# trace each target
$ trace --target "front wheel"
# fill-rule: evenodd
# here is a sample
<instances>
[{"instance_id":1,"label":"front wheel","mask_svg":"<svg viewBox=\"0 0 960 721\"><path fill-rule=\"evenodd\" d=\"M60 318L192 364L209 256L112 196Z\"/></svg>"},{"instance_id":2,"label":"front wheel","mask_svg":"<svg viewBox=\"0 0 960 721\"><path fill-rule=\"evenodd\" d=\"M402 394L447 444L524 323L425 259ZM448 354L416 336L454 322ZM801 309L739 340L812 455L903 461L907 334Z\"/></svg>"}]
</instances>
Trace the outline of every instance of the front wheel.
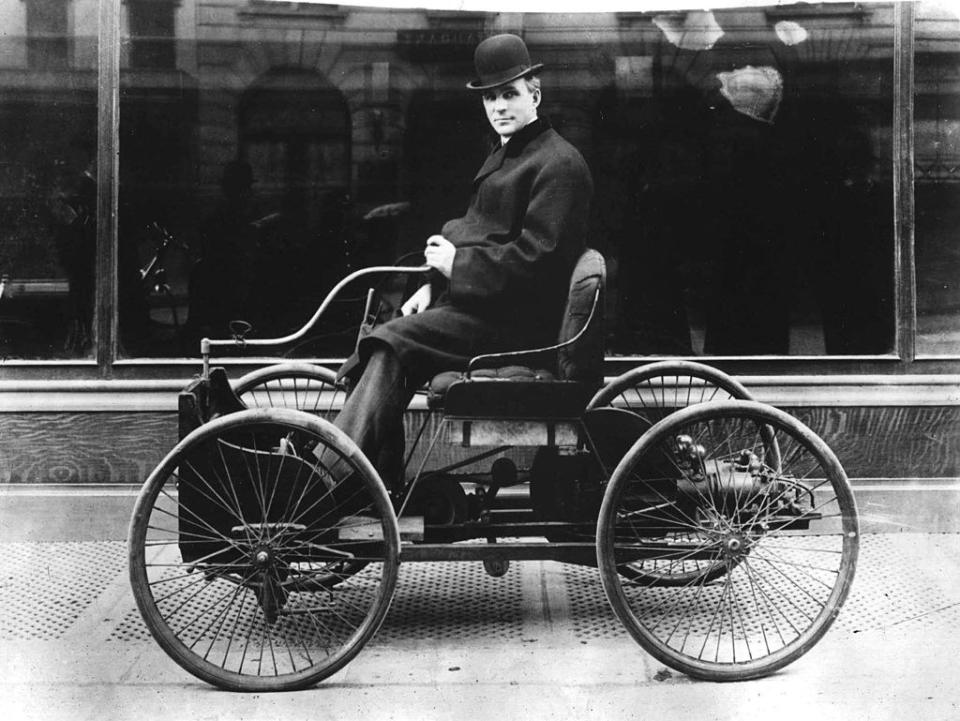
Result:
<instances>
[{"instance_id":1,"label":"front wheel","mask_svg":"<svg viewBox=\"0 0 960 721\"><path fill-rule=\"evenodd\" d=\"M233 386L234 392L248 408L288 408L307 412L330 421L334 420L346 397L346 389L337 382L336 373L328 368L308 363L293 362L271 365L251 372L241 377ZM364 562L344 561L330 576L330 582L363 570Z\"/></svg>"},{"instance_id":2,"label":"front wheel","mask_svg":"<svg viewBox=\"0 0 960 721\"><path fill-rule=\"evenodd\" d=\"M268 409L242 411L218 418L193 431L174 448L148 478L136 502L129 535L130 578L136 602L148 629L167 654L193 675L226 690L291 690L310 686L343 668L375 633L388 609L396 583L399 555L397 521L384 486L372 466L348 437L325 421L294 410Z\"/></svg>"},{"instance_id":3,"label":"front wheel","mask_svg":"<svg viewBox=\"0 0 960 721\"><path fill-rule=\"evenodd\" d=\"M604 589L618 617L638 643L661 662L694 677L716 681L758 678L786 666L810 649L830 627L850 589L858 553L859 531L856 505L845 473L829 447L807 427L781 410L753 402L735 401L705 404L678 411L655 425L636 442L614 471L604 495L597 528L597 553ZM667 563L693 562L723 569L723 574L692 574L684 584L665 586L645 573L631 573L631 567L647 568L652 561ZM770 464L770 444L777 444L776 464Z\"/></svg>"}]
</instances>

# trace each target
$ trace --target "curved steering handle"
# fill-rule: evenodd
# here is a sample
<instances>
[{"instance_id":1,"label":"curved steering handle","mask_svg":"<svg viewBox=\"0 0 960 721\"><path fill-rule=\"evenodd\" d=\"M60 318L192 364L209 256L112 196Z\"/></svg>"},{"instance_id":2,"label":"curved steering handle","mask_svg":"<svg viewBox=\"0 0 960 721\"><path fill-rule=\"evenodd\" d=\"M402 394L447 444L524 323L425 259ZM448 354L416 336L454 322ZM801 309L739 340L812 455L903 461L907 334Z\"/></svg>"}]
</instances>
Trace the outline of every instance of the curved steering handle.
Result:
<instances>
[{"instance_id":1,"label":"curved steering handle","mask_svg":"<svg viewBox=\"0 0 960 721\"><path fill-rule=\"evenodd\" d=\"M430 270L430 266L373 266L358 270L346 276L331 289L312 317L298 330L283 337L258 339L247 339L239 340L236 336L229 339L213 339L205 338L201 340L201 354L205 359L209 357L211 348L234 345L255 346L268 346L281 345L302 339L317 322L343 288L360 277L369 275L395 273L402 274L426 273Z\"/></svg>"}]
</instances>

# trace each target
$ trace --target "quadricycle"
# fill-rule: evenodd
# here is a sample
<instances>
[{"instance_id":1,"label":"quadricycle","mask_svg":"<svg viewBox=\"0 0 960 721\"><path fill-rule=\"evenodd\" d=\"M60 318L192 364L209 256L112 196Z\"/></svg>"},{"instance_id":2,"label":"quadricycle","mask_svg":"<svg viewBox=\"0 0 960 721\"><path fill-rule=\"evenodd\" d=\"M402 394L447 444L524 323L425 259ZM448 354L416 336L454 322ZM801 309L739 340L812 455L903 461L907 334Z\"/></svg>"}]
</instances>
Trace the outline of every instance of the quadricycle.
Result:
<instances>
[{"instance_id":1,"label":"quadricycle","mask_svg":"<svg viewBox=\"0 0 960 721\"><path fill-rule=\"evenodd\" d=\"M388 489L370 460L332 422L347 392L330 368L303 362L270 365L230 383L223 368L211 367L211 352L227 345L280 345L303 339L345 286L383 275L413 278L426 267L378 266L355 271L336 285L304 327L283 339L247 339L240 328L232 339L202 341L203 372L179 395L180 440L144 482L128 532L130 580L143 619L161 648L188 672L221 688L244 691L289 690L312 686L343 668L375 634L388 612L402 562L480 562L491 576L504 575L511 561L546 560L595 567L611 609L637 644L667 666L701 680L726 681L761 677L782 668L809 651L831 626L850 590L857 562L859 529L855 500L843 468L827 444L791 414L756 401L737 380L705 364L668 360L646 363L603 382L603 321L605 266L601 254L587 249L576 264L557 344L549 347L475 357L466 371L442 373L419 396L422 422L410 424L403 487ZM373 291L367 297L366 316L375 318L378 302Z\"/></svg>"}]
</instances>

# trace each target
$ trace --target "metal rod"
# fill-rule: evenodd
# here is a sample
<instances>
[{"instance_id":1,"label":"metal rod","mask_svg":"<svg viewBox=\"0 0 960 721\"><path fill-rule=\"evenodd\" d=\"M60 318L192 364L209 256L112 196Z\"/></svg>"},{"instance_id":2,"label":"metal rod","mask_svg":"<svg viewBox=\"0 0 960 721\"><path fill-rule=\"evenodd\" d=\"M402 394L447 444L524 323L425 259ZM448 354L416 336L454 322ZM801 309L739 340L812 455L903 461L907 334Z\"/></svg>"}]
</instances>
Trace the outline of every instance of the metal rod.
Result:
<instances>
[{"instance_id":1,"label":"metal rod","mask_svg":"<svg viewBox=\"0 0 960 721\"><path fill-rule=\"evenodd\" d=\"M394 266L373 266L356 271L348 275L336 284L330 291L317 310L304 326L297 331L289 335L277 338L253 339L249 340L233 338L229 339L202 339L200 349L204 348L203 343L208 343L207 348L224 347L233 345L250 346L268 346L281 345L299 340L312 328L331 304L336 296L344 287L361 277L368 275L393 273L404 274L424 273L429 271L431 267L423 265L414 267Z\"/></svg>"},{"instance_id":2,"label":"metal rod","mask_svg":"<svg viewBox=\"0 0 960 721\"><path fill-rule=\"evenodd\" d=\"M583 563L596 561L597 549L595 542L542 542L510 542L455 544L447 543L406 543L401 547L400 562L511 560L551 560ZM617 562L629 563L643 560L676 558L679 553L687 560L716 561L720 552L719 546L715 544L669 544L665 542L651 541L645 543L617 545Z\"/></svg>"},{"instance_id":3,"label":"metal rod","mask_svg":"<svg viewBox=\"0 0 960 721\"><path fill-rule=\"evenodd\" d=\"M469 378L472 372L485 362L495 361L506 361L526 356L532 356L554 351L573 345L585 334L592 323L595 312L598 306L602 288L598 287L594 295L591 310L586 321L577 333L570 339L554 345L527 350L478 355L472 358L469 362L465 377Z\"/></svg>"},{"instance_id":4,"label":"metal rod","mask_svg":"<svg viewBox=\"0 0 960 721\"><path fill-rule=\"evenodd\" d=\"M548 560L590 562L596 560L596 546L592 543L542 543L453 544L404 544L401 550L400 557L401 562L510 560Z\"/></svg>"}]
</instances>

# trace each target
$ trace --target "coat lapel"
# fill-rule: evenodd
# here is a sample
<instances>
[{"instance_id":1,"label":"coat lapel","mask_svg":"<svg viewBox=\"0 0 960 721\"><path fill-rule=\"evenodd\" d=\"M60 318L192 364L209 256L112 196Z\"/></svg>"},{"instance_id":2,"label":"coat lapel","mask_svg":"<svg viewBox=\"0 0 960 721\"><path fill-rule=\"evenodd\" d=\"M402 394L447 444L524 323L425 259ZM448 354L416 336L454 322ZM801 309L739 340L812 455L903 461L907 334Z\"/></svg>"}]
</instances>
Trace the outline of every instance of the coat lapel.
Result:
<instances>
[{"instance_id":1,"label":"coat lapel","mask_svg":"<svg viewBox=\"0 0 960 721\"><path fill-rule=\"evenodd\" d=\"M501 167L506 157L506 146L500 146L488 156L473 180L474 187L485 178L497 170Z\"/></svg>"},{"instance_id":2,"label":"coat lapel","mask_svg":"<svg viewBox=\"0 0 960 721\"><path fill-rule=\"evenodd\" d=\"M535 121L519 131L507 144L497 147L487 158L476 175L473 182L475 187L485 178L502 167L507 157L516 157L520 155L527 144L543 132L551 127L549 121L544 117L540 117Z\"/></svg>"}]
</instances>

